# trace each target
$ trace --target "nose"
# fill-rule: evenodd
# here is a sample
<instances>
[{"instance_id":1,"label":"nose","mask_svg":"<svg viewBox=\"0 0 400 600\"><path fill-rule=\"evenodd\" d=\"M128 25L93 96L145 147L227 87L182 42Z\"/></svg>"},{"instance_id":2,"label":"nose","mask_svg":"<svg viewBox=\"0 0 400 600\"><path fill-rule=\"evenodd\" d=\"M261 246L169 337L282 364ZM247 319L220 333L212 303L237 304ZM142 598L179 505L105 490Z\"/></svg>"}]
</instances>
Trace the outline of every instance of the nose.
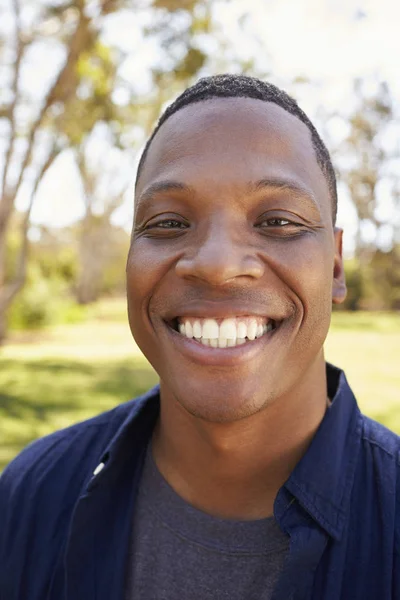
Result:
<instances>
[{"instance_id":1,"label":"nose","mask_svg":"<svg viewBox=\"0 0 400 600\"><path fill-rule=\"evenodd\" d=\"M175 267L176 273L179 277L188 278L195 278L214 286L219 286L238 278L259 279L264 275L264 265L254 248L250 247L243 237L237 231L233 235L227 228L218 227L209 231L204 239L196 245L192 247L180 258Z\"/></svg>"}]
</instances>

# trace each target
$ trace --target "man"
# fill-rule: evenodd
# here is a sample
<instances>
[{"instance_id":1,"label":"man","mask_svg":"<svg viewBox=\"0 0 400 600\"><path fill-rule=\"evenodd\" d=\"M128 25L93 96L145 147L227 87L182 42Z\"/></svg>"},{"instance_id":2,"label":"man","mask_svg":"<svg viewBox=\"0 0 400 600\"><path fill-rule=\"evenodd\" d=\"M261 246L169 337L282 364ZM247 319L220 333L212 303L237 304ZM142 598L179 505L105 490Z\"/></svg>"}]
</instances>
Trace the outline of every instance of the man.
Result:
<instances>
[{"instance_id":1,"label":"man","mask_svg":"<svg viewBox=\"0 0 400 600\"><path fill-rule=\"evenodd\" d=\"M332 301L339 304L345 297L341 230L335 227L337 195L334 172L328 152L312 124L290 96L270 84L244 76L225 75L203 79L187 90L166 110L144 150L137 174L134 228L127 266L128 313L134 339L160 376L160 385L142 397L88 421L56 433L32 444L7 468L0 482L0 591L2 600L217 599L387 600L400 597L398 492L399 437L361 414L342 371L324 363L323 344L329 328Z\"/></svg>"}]
</instances>

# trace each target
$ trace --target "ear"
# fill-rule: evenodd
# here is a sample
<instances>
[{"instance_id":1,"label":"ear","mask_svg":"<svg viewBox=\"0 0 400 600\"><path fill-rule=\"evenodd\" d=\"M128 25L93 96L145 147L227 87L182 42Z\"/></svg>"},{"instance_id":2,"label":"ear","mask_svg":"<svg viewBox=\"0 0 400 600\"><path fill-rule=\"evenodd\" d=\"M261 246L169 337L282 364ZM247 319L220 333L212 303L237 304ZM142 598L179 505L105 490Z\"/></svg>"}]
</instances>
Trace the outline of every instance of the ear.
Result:
<instances>
[{"instance_id":1,"label":"ear","mask_svg":"<svg viewBox=\"0 0 400 600\"><path fill-rule=\"evenodd\" d=\"M335 251L333 275L332 302L335 304L340 304L346 299L347 290L345 280L342 251L342 242L343 230L336 227L334 229Z\"/></svg>"}]
</instances>

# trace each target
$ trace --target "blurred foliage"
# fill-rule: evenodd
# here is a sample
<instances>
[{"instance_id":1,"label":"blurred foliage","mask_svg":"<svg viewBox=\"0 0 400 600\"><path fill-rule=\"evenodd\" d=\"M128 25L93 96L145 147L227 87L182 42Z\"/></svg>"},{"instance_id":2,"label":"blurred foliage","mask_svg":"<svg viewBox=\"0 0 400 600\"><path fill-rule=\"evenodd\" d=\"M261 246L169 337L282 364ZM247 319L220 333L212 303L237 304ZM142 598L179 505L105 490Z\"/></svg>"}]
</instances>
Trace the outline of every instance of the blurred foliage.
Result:
<instances>
[{"instance_id":1,"label":"blurred foliage","mask_svg":"<svg viewBox=\"0 0 400 600\"><path fill-rule=\"evenodd\" d=\"M170 12L174 12L183 10L187 10L192 11L197 4L197 0L154 0L154 7L159 8L163 8Z\"/></svg>"},{"instance_id":2,"label":"blurred foliage","mask_svg":"<svg viewBox=\"0 0 400 600\"><path fill-rule=\"evenodd\" d=\"M97 301L103 294L119 294L125 290L125 265L129 247L130 237L123 229L113 226L105 215L90 215L89 219L85 218L84 222L79 223L77 228L79 253L77 269L77 276L73 286L75 291L76 298L79 303L84 305Z\"/></svg>"},{"instance_id":3,"label":"blurred foliage","mask_svg":"<svg viewBox=\"0 0 400 600\"><path fill-rule=\"evenodd\" d=\"M361 303L361 307L376 310L382 310L387 309L396 310L400 310L400 245L396 245L390 252L384 252L380 250L376 250L367 265L362 267L364 274L364 296Z\"/></svg>"},{"instance_id":4,"label":"blurred foliage","mask_svg":"<svg viewBox=\"0 0 400 600\"><path fill-rule=\"evenodd\" d=\"M65 324L73 324L81 322L86 318L86 313L83 307L80 307L68 293L65 286L60 282L54 281L47 281L42 278L33 279L30 275L28 283L19 295L9 311L7 316L9 328L13 330L35 330L62 323Z\"/></svg>"},{"instance_id":5,"label":"blurred foliage","mask_svg":"<svg viewBox=\"0 0 400 600\"><path fill-rule=\"evenodd\" d=\"M61 265L57 265L57 259L53 257L51 267L60 266L60 268L51 269L53 276L45 275L50 261L46 260L42 263L31 262L28 269L27 282L22 291L17 297L7 314L8 327L13 330L38 329L60 323L74 323L82 321L85 317L84 310L78 306L69 290L68 283L73 283L69 271L64 271Z\"/></svg>"},{"instance_id":6,"label":"blurred foliage","mask_svg":"<svg viewBox=\"0 0 400 600\"><path fill-rule=\"evenodd\" d=\"M82 320L86 313L83 306L79 306L76 301L76 294L80 278L79 249L80 223L71 227L55 230L44 228L35 231L39 238L31 242L26 284L7 313L7 322L10 329L38 329L59 323L74 323ZM130 236L122 229L111 225L107 237L103 242L106 242L105 251L98 278L95 301L101 295L123 294L125 290L125 265ZM13 257L18 251L18 236L10 236L7 255L10 271L14 265ZM99 256L93 248L93 257L97 260Z\"/></svg>"},{"instance_id":7,"label":"blurred foliage","mask_svg":"<svg viewBox=\"0 0 400 600\"><path fill-rule=\"evenodd\" d=\"M399 173L400 147L398 142L391 143L391 138L396 140L400 134L398 109L395 95L385 81L355 80L354 85L354 110L348 114L341 115L347 126L348 133L344 140L334 149L335 163L339 173L339 178L347 187L357 215L357 227L355 243L355 255L359 263L365 266L382 246L381 234L384 233L386 250L400 239L400 219L395 217L400 214L400 178ZM392 212L382 211L379 189L383 184L386 188L386 193L393 205ZM370 266L376 271L380 269L378 262L388 263L384 256ZM367 238L364 234L366 227L375 233ZM372 279L377 280L377 272Z\"/></svg>"},{"instance_id":8,"label":"blurred foliage","mask_svg":"<svg viewBox=\"0 0 400 600\"><path fill-rule=\"evenodd\" d=\"M396 245L388 252L376 250L368 262L364 262L356 257L345 261L345 273L348 293L345 302L341 305L335 306L335 310L389 310L400 311L400 245Z\"/></svg>"},{"instance_id":9,"label":"blurred foliage","mask_svg":"<svg viewBox=\"0 0 400 600\"><path fill-rule=\"evenodd\" d=\"M145 7L136 0L102 0L95 5L84 0L68 0L56 3L15 0L7 11L13 25L1 37L7 56L0 97L0 117L4 140L0 148L0 279L0 344L6 333L5 314L26 282L27 274L29 218L40 182L59 154L71 147L79 155L98 124L103 124L114 147L134 152L149 132L163 103L185 87L205 65L208 58L199 41L205 34L212 35L211 1L187 0L176 2L169 0L151 0ZM151 92L138 93L135 82L122 77L120 67L128 56L118 47L112 47L106 42L103 34L108 18L121 11L140 12L145 10L151 14L150 24L142 28L143 35L154 42L161 54L149 73L154 84ZM24 73L32 69L31 51L43 44L62 52L64 56L40 96L26 91L21 84ZM86 203L85 232L80 241L80 280L77 286L79 301L94 301L100 292L100 274L91 282L90 269L93 263L87 260L91 248L97 252L98 246L88 233L91 225L98 224L99 213L94 219L90 203ZM23 185L30 192L29 206L20 229L11 232L16 199ZM105 236L111 234L113 210L104 209L102 213L102 231ZM11 267L9 247L11 235L19 238ZM107 272L108 288L114 278ZM0 6L0 19L5 9ZM108 268L104 262L99 270ZM125 98L118 103L115 97ZM140 63L141 57L139 52L136 58ZM136 135L139 128L143 135Z\"/></svg>"},{"instance_id":10,"label":"blurred foliage","mask_svg":"<svg viewBox=\"0 0 400 600\"><path fill-rule=\"evenodd\" d=\"M345 262L345 269L347 292L346 298L343 304L334 306L334 310L348 310L352 311L359 310L364 291L364 284L362 274L360 271L358 261L352 259Z\"/></svg>"},{"instance_id":11,"label":"blurred foliage","mask_svg":"<svg viewBox=\"0 0 400 600\"><path fill-rule=\"evenodd\" d=\"M43 278L35 277L30 276L28 284L13 304L8 316L9 322L15 328L28 329L35 328L39 328L50 324L54 313L53 298L59 296L59 290L57 290L55 285L50 283Z\"/></svg>"}]
</instances>

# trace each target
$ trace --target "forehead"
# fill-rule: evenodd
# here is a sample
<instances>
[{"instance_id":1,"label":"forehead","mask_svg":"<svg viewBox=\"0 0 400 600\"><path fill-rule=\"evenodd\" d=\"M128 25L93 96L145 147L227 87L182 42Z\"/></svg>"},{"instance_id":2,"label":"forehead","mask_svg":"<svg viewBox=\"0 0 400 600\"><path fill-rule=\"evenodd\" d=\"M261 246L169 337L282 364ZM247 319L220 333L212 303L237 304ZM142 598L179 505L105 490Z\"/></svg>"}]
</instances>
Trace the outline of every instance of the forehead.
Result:
<instances>
[{"instance_id":1,"label":"forehead","mask_svg":"<svg viewBox=\"0 0 400 600\"><path fill-rule=\"evenodd\" d=\"M326 181L318 164L309 129L305 124L276 104L248 98L216 98L192 104L177 111L160 127L151 144L139 178L136 192L138 197L147 186L156 182L168 180L178 181L196 188L211 184L215 188L239 188L251 182L266 178L287 180L306 188L316 197L328 199L329 193Z\"/></svg>"}]
</instances>

